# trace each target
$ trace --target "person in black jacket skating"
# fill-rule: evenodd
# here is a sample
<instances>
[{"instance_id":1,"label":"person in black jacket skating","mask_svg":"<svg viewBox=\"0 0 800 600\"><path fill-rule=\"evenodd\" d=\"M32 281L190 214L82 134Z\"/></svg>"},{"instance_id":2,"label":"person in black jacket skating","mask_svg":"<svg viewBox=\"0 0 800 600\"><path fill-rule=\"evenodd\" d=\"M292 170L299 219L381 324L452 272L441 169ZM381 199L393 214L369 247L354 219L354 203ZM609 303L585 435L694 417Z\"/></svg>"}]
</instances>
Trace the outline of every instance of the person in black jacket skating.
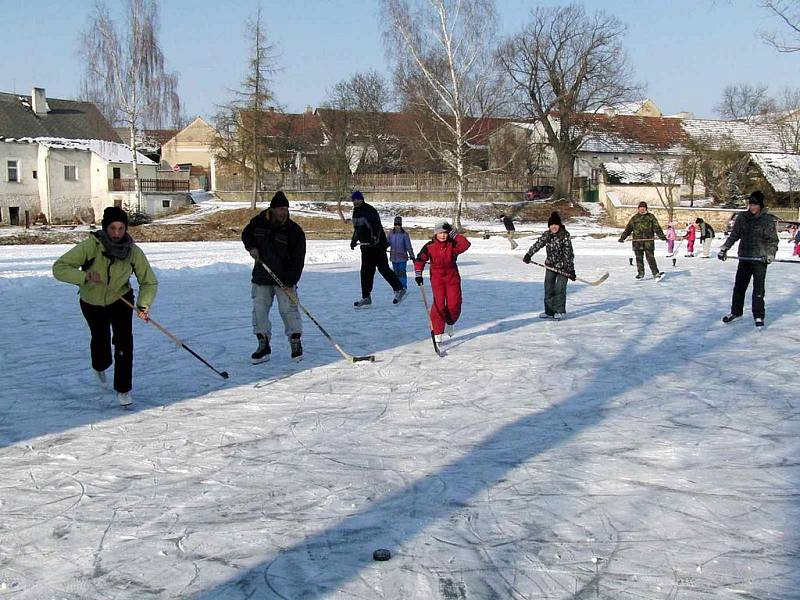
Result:
<instances>
[{"instance_id":1,"label":"person in black jacket skating","mask_svg":"<svg viewBox=\"0 0 800 600\"><path fill-rule=\"evenodd\" d=\"M255 364L269 360L271 352L270 342L272 329L269 314L274 298L277 297L279 311L283 321L285 333L290 342L291 356L294 360L301 360L303 352L301 343L302 323L299 308L294 299L298 293L296 287L302 274L306 249L305 235L301 227L289 218L289 202L283 192L279 191L272 198L269 208L255 216L244 229L241 235L245 248L256 261L252 273L251 295L253 303L252 322L259 344L257 350L250 356ZM258 261L263 261L281 282L279 284Z\"/></svg>"},{"instance_id":2,"label":"person in black jacket skating","mask_svg":"<svg viewBox=\"0 0 800 600\"><path fill-rule=\"evenodd\" d=\"M354 302L355 308L364 308L371 305L371 294L376 268L395 292L393 301L396 305L405 297L406 292L397 276L389 265L387 255L388 242L378 214L375 208L364 201L363 194L359 191L354 191L351 196L353 207L352 220L354 231L350 244L351 250L360 245L362 262L360 270L362 294L361 299Z\"/></svg>"},{"instance_id":3,"label":"person in black jacket skating","mask_svg":"<svg viewBox=\"0 0 800 600\"><path fill-rule=\"evenodd\" d=\"M755 326L760 327L764 326L765 310L765 282L767 267L775 258L779 243L777 232L777 217L768 213L764 206L764 194L760 191L755 191L750 194L747 211L742 212L737 216L731 233L721 247L717 257L724 261L730 248L739 240L738 253L740 259L737 267L730 312L721 319L725 323L729 323L743 315L745 295L751 279L753 280L752 309Z\"/></svg>"}]
</instances>

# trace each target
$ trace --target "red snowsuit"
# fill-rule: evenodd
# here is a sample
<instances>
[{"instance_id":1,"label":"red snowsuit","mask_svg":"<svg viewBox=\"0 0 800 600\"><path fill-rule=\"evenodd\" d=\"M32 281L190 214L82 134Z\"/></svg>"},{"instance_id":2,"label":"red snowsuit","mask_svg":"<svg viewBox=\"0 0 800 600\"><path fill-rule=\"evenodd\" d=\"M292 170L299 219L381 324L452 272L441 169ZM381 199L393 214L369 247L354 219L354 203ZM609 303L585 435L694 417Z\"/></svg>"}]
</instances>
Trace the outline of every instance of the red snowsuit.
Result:
<instances>
[{"instance_id":1,"label":"red snowsuit","mask_svg":"<svg viewBox=\"0 0 800 600\"><path fill-rule=\"evenodd\" d=\"M446 324L454 324L460 316L462 300L460 274L456 263L458 255L466 251L472 245L462 234L456 234L454 238L449 237L442 243L435 238L424 245L414 262L416 275L421 276L426 262L430 262L430 278L433 295L433 303L430 314L434 334L443 334Z\"/></svg>"},{"instance_id":2,"label":"red snowsuit","mask_svg":"<svg viewBox=\"0 0 800 600\"><path fill-rule=\"evenodd\" d=\"M688 227L686 235L685 234L684 239L687 239L687 249L688 253L692 254L694 250L694 245L696 237L696 228L694 224L693 224Z\"/></svg>"}]
</instances>

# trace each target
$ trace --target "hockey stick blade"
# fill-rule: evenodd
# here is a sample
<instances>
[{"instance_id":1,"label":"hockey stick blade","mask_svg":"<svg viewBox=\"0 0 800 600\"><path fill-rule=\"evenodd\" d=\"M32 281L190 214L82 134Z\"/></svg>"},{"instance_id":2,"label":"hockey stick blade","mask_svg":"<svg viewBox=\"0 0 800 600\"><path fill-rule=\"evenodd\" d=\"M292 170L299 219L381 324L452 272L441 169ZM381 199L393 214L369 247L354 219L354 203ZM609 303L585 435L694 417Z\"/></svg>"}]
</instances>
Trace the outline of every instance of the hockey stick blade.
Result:
<instances>
[{"instance_id":1,"label":"hockey stick blade","mask_svg":"<svg viewBox=\"0 0 800 600\"><path fill-rule=\"evenodd\" d=\"M595 281L590 281L582 278L576 277L576 280L591 286L596 286L601 284L609 278L609 273L607 272L600 277L600 278Z\"/></svg>"},{"instance_id":2,"label":"hockey stick blade","mask_svg":"<svg viewBox=\"0 0 800 600\"><path fill-rule=\"evenodd\" d=\"M373 355L368 355L364 356L354 356L350 357L351 362L355 363L358 362L374 362L375 360L375 356Z\"/></svg>"},{"instance_id":3,"label":"hockey stick blade","mask_svg":"<svg viewBox=\"0 0 800 600\"><path fill-rule=\"evenodd\" d=\"M437 355L442 358L446 356L446 352L440 349L438 344L435 339L435 335L432 330L430 333L434 349Z\"/></svg>"}]
</instances>

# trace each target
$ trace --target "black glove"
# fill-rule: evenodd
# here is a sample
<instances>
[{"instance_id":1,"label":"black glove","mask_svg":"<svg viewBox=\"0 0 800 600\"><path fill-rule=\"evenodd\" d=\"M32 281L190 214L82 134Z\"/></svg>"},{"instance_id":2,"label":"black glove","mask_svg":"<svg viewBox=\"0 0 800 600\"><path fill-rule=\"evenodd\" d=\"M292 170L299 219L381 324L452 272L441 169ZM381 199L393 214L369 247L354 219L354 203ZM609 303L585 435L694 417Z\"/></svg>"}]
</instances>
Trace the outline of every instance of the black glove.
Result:
<instances>
[{"instance_id":1,"label":"black glove","mask_svg":"<svg viewBox=\"0 0 800 600\"><path fill-rule=\"evenodd\" d=\"M771 264L774 259L773 257L769 256L765 256L763 257L762 258L766 265Z\"/></svg>"},{"instance_id":2,"label":"black glove","mask_svg":"<svg viewBox=\"0 0 800 600\"><path fill-rule=\"evenodd\" d=\"M718 256L717 256L719 260L724 261L727 259L727 250L723 249L721 249L718 254Z\"/></svg>"},{"instance_id":3,"label":"black glove","mask_svg":"<svg viewBox=\"0 0 800 600\"><path fill-rule=\"evenodd\" d=\"M619 239L618 240L619 243L623 243L626 241L622 238L621 238Z\"/></svg>"},{"instance_id":4,"label":"black glove","mask_svg":"<svg viewBox=\"0 0 800 600\"><path fill-rule=\"evenodd\" d=\"M351 241L350 246L351 250L354 250L357 245L357 242L355 241Z\"/></svg>"},{"instance_id":5,"label":"black glove","mask_svg":"<svg viewBox=\"0 0 800 600\"><path fill-rule=\"evenodd\" d=\"M415 277L415 281L418 286L423 286L424 282L422 275L418 275L416 276Z\"/></svg>"},{"instance_id":6,"label":"black glove","mask_svg":"<svg viewBox=\"0 0 800 600\"><path fill-rule=\"evenodd\" d=\"M528 253L526 253L523 257L522 259L525 264L530 264L532 259L532 256Z\"/></svg>"},{"instance_id":7,"label":"black glove","mask_svg":"<svg viewBox=\"0 0 800 600\"><path fill-rule=\"evenodd\" d=\"M445 231L449 233L452 229L452 226L448 223L444 223L442 227L443 231Z\"/></svg>"},{"instance_id":8,"label":"black glove","mask_svg":"<svg viewBox=\"0 0 800 600\"><path fill-rule=\"evenodd\" d=\"M567 275L568 279L569 279L572 281L576 281L576 275L574 271L573 272L569 272Z\"/></svg>"}]
</instances>

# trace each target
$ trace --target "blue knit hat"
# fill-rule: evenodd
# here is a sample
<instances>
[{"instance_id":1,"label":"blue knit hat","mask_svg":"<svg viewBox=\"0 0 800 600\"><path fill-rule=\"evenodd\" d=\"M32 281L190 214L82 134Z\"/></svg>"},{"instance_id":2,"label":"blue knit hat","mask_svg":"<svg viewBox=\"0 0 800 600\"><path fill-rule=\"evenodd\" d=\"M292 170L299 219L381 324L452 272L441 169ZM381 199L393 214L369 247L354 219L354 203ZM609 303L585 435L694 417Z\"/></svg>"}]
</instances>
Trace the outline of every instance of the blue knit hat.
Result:
<instances>
[{"instance_id":1,"label":"blue knit hat","mask_svg":"<svg viewBox=\"0 0 800 600\"><path fill-rule=\"evenodd\" d=\"M363 194L360 191L356 190L351 195L351 200L364 200Z\"/></svg>"}]
</instances>

